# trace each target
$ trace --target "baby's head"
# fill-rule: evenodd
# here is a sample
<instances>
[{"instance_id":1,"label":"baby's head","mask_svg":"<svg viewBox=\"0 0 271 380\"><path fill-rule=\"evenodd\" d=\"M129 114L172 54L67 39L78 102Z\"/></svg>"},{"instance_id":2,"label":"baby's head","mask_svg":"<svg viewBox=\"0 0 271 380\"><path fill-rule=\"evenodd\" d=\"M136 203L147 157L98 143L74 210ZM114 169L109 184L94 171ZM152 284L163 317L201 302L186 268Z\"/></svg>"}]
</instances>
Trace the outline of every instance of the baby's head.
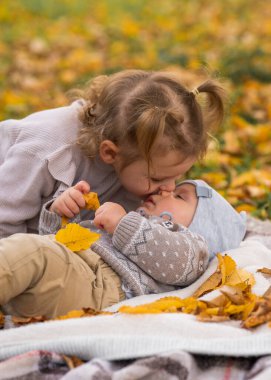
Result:
<instances>
[{"instance_id":1,"label":"baby's head","mask_svg":"<svg viewBox=\"0 0 271 380\"><path fill-rule=\"evenodd\" d=\"M84 110L81 116L83 127L79 134L78 143L87 155L93 158L99 153L100 157L105 163L113 165L124 187L130 192L138 196L142 196L156 192L160 189L172 190L176 179L186 172L197 159L203 157L206 151L210 128L219 125L224 115L223 100L224 90L215 80L208 80L201 84L196 91L191 91L183 85L183 78L176 74L168 72L133 70L125 70L108 76L96 77L82 96L86 99ZM206 100L203 111L196 97L197 93L205 93Z\"/></svg>"},{"instance_id":2,"label":"baby's head","mask_svg":"<svg viewBox=\"0 0 271 380\"><path fill-rule=\"evenodd\" d=\"M206 239L211 258L217 253L233 249L238 247L243 239L246 231L246 215L244 212L238 213L222 196L203 181L201 180L188 180L180 183L176 188L174 192L160 192L147 198L141 207L147 215L153 215L158 216L165 214L171 215L173 221L188 227L191 231L199 234Z\"/></svg>"}]
</instances>

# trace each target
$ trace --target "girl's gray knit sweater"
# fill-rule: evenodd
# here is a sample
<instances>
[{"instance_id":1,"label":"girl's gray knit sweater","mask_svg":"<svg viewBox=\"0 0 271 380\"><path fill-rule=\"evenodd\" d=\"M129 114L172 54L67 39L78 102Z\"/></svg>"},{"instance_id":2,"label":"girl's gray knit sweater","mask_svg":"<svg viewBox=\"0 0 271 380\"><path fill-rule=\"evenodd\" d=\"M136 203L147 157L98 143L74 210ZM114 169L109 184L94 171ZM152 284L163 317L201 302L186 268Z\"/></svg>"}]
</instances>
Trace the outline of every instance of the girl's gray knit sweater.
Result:
<instances>
[{"instance_id":1,"label":"girl's gray knit sweater","mask_svg":"<svg viewBox=\"0 0 271 380\"><path fill-rule=\"evenodd\" d=\"M156 217L146 218L138 213L132 211L122 218L113 235L103 233L100 239L92 245L91 249L101 256L104 261L119 275L126 289L130 291L133 296L152 293L159 293L173 290L190 284L200 277L207 267L209 259L208 249L205 240L199 235L190 231L185 227ZM60 228L61 218L44 207L40 218L40 234L54 233ZM92 221L84 221L80 224L95 231Z\"/></svg>"}]
</instances>

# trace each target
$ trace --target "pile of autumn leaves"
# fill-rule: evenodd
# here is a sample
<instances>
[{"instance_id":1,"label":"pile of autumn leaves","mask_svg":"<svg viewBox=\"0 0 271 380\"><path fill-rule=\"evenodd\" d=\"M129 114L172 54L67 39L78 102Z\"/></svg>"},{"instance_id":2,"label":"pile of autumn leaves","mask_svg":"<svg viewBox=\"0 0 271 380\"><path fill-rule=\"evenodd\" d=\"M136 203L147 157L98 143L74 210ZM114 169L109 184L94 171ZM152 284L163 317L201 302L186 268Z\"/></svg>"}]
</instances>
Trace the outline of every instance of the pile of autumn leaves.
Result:
<instances>
[{"instance_id":1,"label":"pile of autumn leaves","mask_svg":"<svg viewBox=\"0 0 271 380\"><path fill-rule=\"evenodd\" d=\"M196 290L192 296L184 299L176 297L168 297L162 298L152 303L133 307L129 306L121 306L118 311L122 313L136 314L149 313L161 313L178 312L196 315L198 320L204 322L218 322L230 320L240 320L242 327L251 328L267 322L271 322L271 288L267 290L263 296L258 296L250 290L255 283L254 276L250 273L242 269L238 269L235 262L230 256L218 254L218 265L216 271ZM206 295L216 289L218 294L215 298L207 299ZM263 268L258 271L270 276L271 272L268 268Z\"/></svg>"},{"instance_id":2,"label":"pile of autumn leaves","mask_svg":"<svg viewBox=\"0 0 271 380\"><path fill-rule=\"evenodd\" d=\"M252 328L262 324L268 322L271 328L271 287L261 296L254 294L251 289L255 282L254 276L243 269L239 269L234 261L230 256L217 254L218 264L216 271L196 290L192 296L182 299L178 297L165 297L151 303L135 306L121 306L116 313L135 314L181 313L194 314L200 322L218 322L230 320L236 320L241 321L241 326L245 328ZM74 252L89 248L92 243L98 239L100 235L76 224L63 219L62 223L63 227L56 235L56 239ZM90 308L86 308L81 310L74 310L63 316L55 319L62 319L77 318L108 314L106 315L117 314L112 312L96 311ZM85 194L86 208L96 210L99 206L99 201L96 193ZM39 322L46 320L41 316L26 318L13 317L13 324L18 325ZM262 268L257 270L267 276L271 276L271 269L267 268ZM0 314L0 326L5 324L5 316ZM214 292L216 294L213 299Z\"/></svg>"}]
</instances>

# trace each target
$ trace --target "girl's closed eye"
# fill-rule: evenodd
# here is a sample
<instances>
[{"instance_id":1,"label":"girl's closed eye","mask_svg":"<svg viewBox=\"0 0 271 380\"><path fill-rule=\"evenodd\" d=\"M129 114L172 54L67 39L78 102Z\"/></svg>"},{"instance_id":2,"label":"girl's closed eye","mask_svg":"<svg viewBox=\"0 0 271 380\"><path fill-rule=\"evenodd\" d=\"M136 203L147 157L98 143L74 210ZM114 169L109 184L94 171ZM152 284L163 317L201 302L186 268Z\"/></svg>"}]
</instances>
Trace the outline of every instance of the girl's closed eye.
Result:
<instances>
[{"instance_id":1,"label":"girl's closed eye","mask_svg":"<svg viewBox=\"0 0 271 380\"><path fill-rule=\"evenodd\" d=\"M150 178L150 182L151 181L155 183L158 183L164 181L162 179L156 178Z\"/></svg>"}]
</instances>

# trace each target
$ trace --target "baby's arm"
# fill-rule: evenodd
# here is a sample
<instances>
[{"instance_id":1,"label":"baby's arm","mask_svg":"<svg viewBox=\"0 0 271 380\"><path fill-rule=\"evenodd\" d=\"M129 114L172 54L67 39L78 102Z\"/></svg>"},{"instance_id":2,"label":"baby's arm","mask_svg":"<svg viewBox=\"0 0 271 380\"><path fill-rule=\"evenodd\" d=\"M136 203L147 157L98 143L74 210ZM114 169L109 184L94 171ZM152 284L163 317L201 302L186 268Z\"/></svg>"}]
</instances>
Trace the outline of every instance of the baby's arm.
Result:
<instances>
[{"instance_id":1,"label":"baby's arm","mask_svg":"<svg viewBox=\"0 0 271 380\"><path fill-rule=\"evenodd\" d=\"M96 210L94 221L93 221L95 226L99 228L102 228L109 233L113 234L118 224L123 217L127 214L124 208L118 204L116 203L110 202L106 202Z\"/></svg>"},{"instance_id":2,"label":"baby's arm","mask_svg":"<svg viewBox=\"0 0 271 380\"><path fill-rule=\"evenodd\" d=\"M179 286L187 286L201 276L207 267L209 259L209 255L207 245L204 239L199 235L191 232L186 228L181 226L179 231L171 231L162 225L157 223L153 223L135 212L130 212L121 219L113 235L113 243L116 248L153 278L161 283Z\"/></svg>"}]
</instances>

